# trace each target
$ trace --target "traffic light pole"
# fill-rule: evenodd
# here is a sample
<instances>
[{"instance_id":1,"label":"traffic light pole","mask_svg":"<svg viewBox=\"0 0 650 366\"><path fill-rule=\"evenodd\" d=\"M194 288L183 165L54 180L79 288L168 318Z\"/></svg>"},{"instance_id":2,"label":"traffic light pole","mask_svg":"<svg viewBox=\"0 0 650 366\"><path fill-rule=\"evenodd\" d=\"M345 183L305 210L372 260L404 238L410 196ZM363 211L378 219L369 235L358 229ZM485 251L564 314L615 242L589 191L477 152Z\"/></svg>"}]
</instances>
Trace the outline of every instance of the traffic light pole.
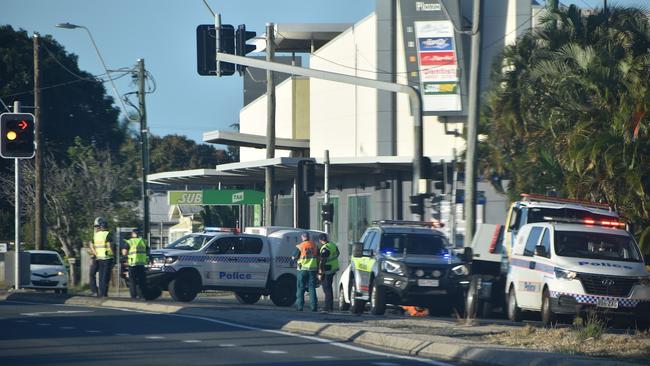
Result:
<instances>
[{"instance_id":1,"label":"traffic light pole","mask_svg":"<svg viewBox=\"0 0 650 366\"><path fill-rule=\"evenodd\" d=\"M330 204L329 183L329 173L330 163L329 154L329 150L325 150L324 155L324 206ZM331 224L329 220L324 220L324 231L327 233L328 237L331 235Z\"/></svg>"},{"instance_id":2,"label":"traffic light pole","mask_svg":"<svg viewBox=\"0 0 650 366\"><path fill-rule=\"evenodd\" d=\"M274 74L272 70L267 69L266 73L267 89L267 120L266 133L267 137L266 152L266 158L271 159L275 157L275 139L276 112L275 83ZM273 192L274 174L274 166L265 166L265 192L264 225L269 226L273 226L274 222ZM275 48L274 33L275 28L273 23L266 23L266 59L269 63L273 61ZM297 192L294 192L294 196L297 196Z\"/></svg>"},{"instance_id":3,"label":"traffic light pole","mask_svg":"<svg viewBox=\"0 0 650 366\"><path fill-rule=\"evenodd\" d=\"M14 287L16 290L20 289L20 216L20 209L21 205L20 196L21 167L21 159L15 158L15 225L14 266ZM14 101L14 113L21 113L21 106L19 101Z\"/></svg>"},{"instance_id":4,"label":"traffic light pole","mask_svg":"<svg viewBox=\"0 0 650 366\"><path fill-rule=\"evenodd\" d=\"M216 56L217 62L221 61L233 63L265 70L271 70L277 72L321 79L336 82L360 86L397 93L403 93L409 96L414 123L414 143L413 164L412 187L412 195L417 196L419 193L418 187L422 173L423 140L422 129L423 131L422 117L422 100L419 90L411 86L342 74L331 72L311 69L250 58L225 53L217 52ZM417 214L413 214L413 220L421 220L421 215Z\"/></svg>"}]
</instances>

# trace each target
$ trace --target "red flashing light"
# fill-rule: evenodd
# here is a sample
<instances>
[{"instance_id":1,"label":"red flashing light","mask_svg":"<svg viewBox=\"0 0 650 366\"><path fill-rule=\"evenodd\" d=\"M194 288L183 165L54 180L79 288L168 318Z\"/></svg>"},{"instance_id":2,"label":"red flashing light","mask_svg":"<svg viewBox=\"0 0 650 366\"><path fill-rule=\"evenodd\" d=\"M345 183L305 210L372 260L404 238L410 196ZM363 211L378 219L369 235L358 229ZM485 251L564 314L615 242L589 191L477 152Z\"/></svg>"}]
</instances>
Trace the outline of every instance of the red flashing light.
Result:
<instances>
[{"instance_id":1,"label":"red flashing light","mask_svg":"<svg viewBox=\"0 0 650 366\"><path fill-rule=\"evenodd\" d=\"M26 129L28 126L28 122L24 121L26 120L22 120L18 123L18 127L22 130Z\"/></svg>"},{"instance_id":2,"label":"red flashing light","mask_svg":"<svg viewBox=\"0 0 650 366\"><path fill-rule=\"evenodd\" d=\"M583 223L590 225L594 225L596 222L595 220L591 219L585 219L584 218Z\"/></svg>"},{"instance_id":3,"label":"red flashing light","mask_svg":"<svg viewBox=\"0 0 650 366\"><path fill-rule=\"evenodd\" d=\"M498 239L500 235L501 229L503 225L497 224L491 241L490 243L489 250L490 253L495 253L498 240Z\"/></svg>"}]
</instances>

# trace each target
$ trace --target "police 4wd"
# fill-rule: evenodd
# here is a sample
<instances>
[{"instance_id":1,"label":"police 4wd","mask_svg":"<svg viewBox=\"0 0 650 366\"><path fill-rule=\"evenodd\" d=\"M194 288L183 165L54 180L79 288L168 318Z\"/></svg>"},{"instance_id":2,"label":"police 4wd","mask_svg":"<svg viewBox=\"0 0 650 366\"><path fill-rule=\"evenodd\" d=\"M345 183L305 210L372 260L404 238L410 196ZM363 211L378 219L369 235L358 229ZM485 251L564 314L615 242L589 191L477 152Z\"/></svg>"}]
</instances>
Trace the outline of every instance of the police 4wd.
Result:
<instances>
[{"instance_id":1,"label":"police 4wd","mask_svg":"<svg viewBox=\"0 0 650 366\"><path fill-rule=\"evenodd\" d=\"M363 235L360 243L354 243L352 261L342 275L339 287L339 308L344 309L349 308L354 313L361 313L369 301L371 314L380 315L385 312L387 304L400 305L413 305L429 308L431 313L446 312L447 316L453 307L462 312L464 291L467 286L469 270L466 262L472 257L470 248L462 255L458 255L453 252L445 235L432 227L432 223L403 221L376 221Z\"/></svg>"},{"instance_id":2,"label":"police 4wd","mask_svg":"<svg viewBox=\"0 0 650 366\"><path fill-rule=\"evenodd\" d=\"M253 304L258 301L262 295L270 295L272 302L278 306L291 306L295 301L296 289L295 265L291 259L291 254L299 240L299 234L302 230L279 228L268 228L262 231L268 235L239 234L229 230L216 230L186 235L161 250L151 251L152 263L147 269L148 286L153 289L151 298L160 296L161 291L167 290L174 300L188 302L193 300L199 292L206 290L218 290L233 291L239 303ZM319 232L312 232L316 238Z\"/></svg>"}]
</instances>

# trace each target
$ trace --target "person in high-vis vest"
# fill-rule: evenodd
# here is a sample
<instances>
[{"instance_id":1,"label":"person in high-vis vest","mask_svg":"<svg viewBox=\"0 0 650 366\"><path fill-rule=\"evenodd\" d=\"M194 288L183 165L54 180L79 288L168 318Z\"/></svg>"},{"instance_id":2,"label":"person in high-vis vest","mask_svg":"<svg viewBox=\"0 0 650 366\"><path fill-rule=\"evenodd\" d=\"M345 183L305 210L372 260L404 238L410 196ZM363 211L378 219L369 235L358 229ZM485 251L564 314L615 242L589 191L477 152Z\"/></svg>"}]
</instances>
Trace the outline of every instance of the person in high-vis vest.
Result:
<instances>
[{"instance_id":1,"label":"person in high-vis vest","mask_svg":"<svg viewBox=\"0 0 650 366\"><path fill-rule=\"evenodd\" d=\"M95 231L93 238L92 252L96 259L99 276L98 297L106 297L108 294L108 286L110 281L111 273L114 263L114 257L115 249L111 234L108 230L108 224L103 218L99 217L95 219L94 226Z\"/></svg>"},{"instance_id":2,"label":"person in high-vis vest","mask_svg":"<svg viewBox=\"0 0 650 366\"><path fill-rule=\"evenodd\" d=\"M339 269L339 251L336 245L328 240L327 234L320 234L319 239L320 246L319 259L319 267L318 276L320 280L325 297L324 313L333 311L333 283L334 277Z\"/></svg>"},{"instance_id":3,"label":"person in high-vis vest","mask_svg":"<svg viewBox=\"0 0 650 366\"><path fill-rule=\"evenodd\" d=\"M145 266L148 262L147 245L144 239L142 238L138 229L134 229L131 234L131 238L125 241L128 247L122 249L122 254L127 257L128 266L129 288L131 299L136 299L138 296L138 289L142 298L144 296L146 289L146 281Z\"/></svg>"},{"instance_id":4,"label":"person in high-vis vest","mask_svg":"<svg viewBox=\"0 0 650 366\"><path fill-rule=\"evenodd\" d=\"M300 234L302 242L297 245L292 257L297 263L297 284L296 305L297 311L302 311L304 306L304 293L307 289L309 295L311 310L315 312L318 310L316 293L318 262L318 250L315 244L310 241L308 232L304 232Z\"/></svg>"}]
</instances>

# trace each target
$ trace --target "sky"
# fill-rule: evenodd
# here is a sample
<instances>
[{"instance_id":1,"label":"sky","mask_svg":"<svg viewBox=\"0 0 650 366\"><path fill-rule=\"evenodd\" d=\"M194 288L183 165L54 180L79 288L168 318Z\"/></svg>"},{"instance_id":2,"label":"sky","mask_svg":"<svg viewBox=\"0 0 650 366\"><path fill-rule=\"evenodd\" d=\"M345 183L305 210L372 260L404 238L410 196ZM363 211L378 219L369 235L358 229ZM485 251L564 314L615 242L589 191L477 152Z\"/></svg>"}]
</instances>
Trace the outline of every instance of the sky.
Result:
<instances>
[{"instance_id":1,"label":"sky","mask_svg":"<svg viewBox=\"0 0 650 366\"><path fill-rule=\"evenodd\" d=\"M203 131L231 129L230 125L237 122L242 104L242 78L237 75L218 78L198 75L196 71L196 25L213 23L213 17L201 0L0 0L0 24L8 24L17 29L23 29L31 33L50 34L71 53L78 55L80 69L98 75L105 72L86 32L81 29L62 29L54 27L58 23L68 22L88 27L109 69L133 67L139 57L144 59L146 69L153 75L157 85L156 92L147 95L146 104L149 129L155 135L182 134L201 143ZM221 13L223 24L247 24L247 29L263 34L266 22L285 23L355 23L374 11L375 0L208 0L214 11ZM116 81L118 92L122 94L135 91L136 87L127 77ZM609 4L649 7L650 0L609 0ZM574 3L581 7L601 7L603 0L573 0L560 2L564 4ZM110 85L106 82L107 93L115 97ZM4 100L8 105L13 100Z\"/></svg>"}]
</instances>

